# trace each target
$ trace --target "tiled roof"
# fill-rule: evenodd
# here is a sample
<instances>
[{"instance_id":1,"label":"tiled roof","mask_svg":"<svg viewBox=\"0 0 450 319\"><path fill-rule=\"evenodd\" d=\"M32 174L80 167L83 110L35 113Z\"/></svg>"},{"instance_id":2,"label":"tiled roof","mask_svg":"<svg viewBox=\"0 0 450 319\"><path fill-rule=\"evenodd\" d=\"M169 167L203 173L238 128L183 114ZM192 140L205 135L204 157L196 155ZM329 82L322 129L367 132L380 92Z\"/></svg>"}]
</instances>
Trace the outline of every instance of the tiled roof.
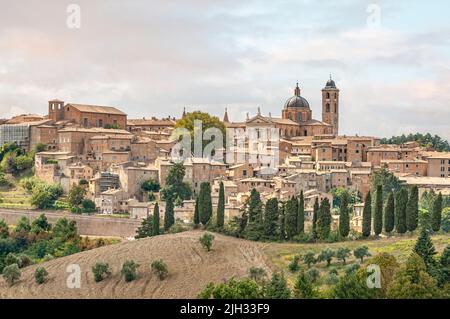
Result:
<instances>
[{"instance_id":1,"label":"tiled roof","mask_svg":"<svg viewBox=\"0 0 450 319\"><path fill-rule=\"evenodd\" d=\"M73 104L71 103L66 105L74 108L80 111L80 112L93 113L113 114L116 115L126 115L126 114L115 107L105 106L92 105L82 104Z\"/></svg>"}]
</instances>

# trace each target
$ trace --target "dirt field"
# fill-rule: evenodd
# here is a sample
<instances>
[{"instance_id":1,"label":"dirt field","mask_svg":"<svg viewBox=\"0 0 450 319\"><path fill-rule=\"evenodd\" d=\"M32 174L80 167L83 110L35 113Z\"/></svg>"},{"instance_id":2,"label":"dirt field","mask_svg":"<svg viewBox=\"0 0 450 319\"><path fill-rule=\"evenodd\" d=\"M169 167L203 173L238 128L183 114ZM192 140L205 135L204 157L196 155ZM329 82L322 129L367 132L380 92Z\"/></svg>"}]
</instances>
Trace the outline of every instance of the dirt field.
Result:
<instances>
[{"instance_id":1,"label":"dirt field","mask_svg":"<svg viewBox=\"0 0 450 319\"><path fill-rule=\"evenodd\" d=\"M270 267L260 248L260 244L216 234L212 252L206 252L201 246L199 241L202 231L190 231L172 235L165 235L107 246L50 261L39 265L45 267L49 273L48 281L42 285L35 284L33 275L37 266L35 265L22 269L22 278L12 287L8 287L2 278L0 281L0 298L135 298L195 298L200 291L211 281L217 283L232 277L239 278L246 276L250 267L256 266L265 268L270 274ZM120 276L121 264L128 259L133 259L141 265L138 270L138 280L126 284ZM111 265L113 272L111 277L99 283L95 282L90 268L97 262L106 262ZM71 289L67 288L66 280L69 275L66 271L66 267L71 264L78 264L81 268L81 287L77 289ZM168 264L169 274L167 280L161 281L151 273L150 265L153 260L161 258Z\"/></svg>"}]
</instances>

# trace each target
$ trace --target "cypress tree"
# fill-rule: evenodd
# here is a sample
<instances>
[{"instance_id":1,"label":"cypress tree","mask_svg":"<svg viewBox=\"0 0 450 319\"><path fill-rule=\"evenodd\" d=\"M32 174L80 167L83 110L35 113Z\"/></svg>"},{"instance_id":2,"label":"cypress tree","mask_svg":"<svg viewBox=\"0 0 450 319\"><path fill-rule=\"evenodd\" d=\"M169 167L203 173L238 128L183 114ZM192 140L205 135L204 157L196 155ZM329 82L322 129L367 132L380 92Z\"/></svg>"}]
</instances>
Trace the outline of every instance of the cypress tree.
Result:
<instances>
[{"instance_id":1,"label":"cypress tree","mask_svg":"<svg viewBox=\"0 0 450 319\"><path fill-rule=\"evenodd\" d=\"M159 204L157 203L155 203L153 215L153 219L152 234L154 236L159 235L160 231L160 223L159 208Z\"/></svg>"},{"instance_id":2,"label":"cypress tree","mask_svg":"<svg viewBox=\"0 0 450 319\"><path fill-rule=\"evenodd\" d=\"M320 239L324 240L328 238L330 233L331 227L331 218L330 203L328 199L329 198L324 198L321 203L320 206L318 214L317 225L317 232Z\"/></svg>"},{"instance_id":3,"label":"cypress tree","mask_svg":"<svg viewBox=\"0 0 450 319\"><path fill-rule=\"evenodd\" d=\"M245 229L244 235L247 239L254 240L259 240L264 235L263 214L263 204L260 198L260 193L256 189L252 189L250 197L248 201L248 223Z\"/></svg>"},{"instance_id":4,"label":"cypress tree","mask_svg":"<svg viewBox=\"0 0 450 319\"><path fill-rule=\"evenodd\" d=\"M383 226L383 189L382 185L378 185L376 191L375 205L374 218L374 232L377 237L380 233L381 234Z\"/></svg>"},{"instance_id":5,"label":"cypress tree","mask_svg":"<svg viewBox=\"0 0 450 319\"><path fill-rule=\"evenodd\" d=\"M362 233L363 237L367 237L370 236L371 232L371 224L372 220L371 215L371 195L370 191L369 191L366 196L364 206L363 212L362 229Z\"/></svg>"},{"instance_id":6,"label":"cypress tree","mask_svg":"<svg viewBox=\"0 0 450 319\"><path fill-rule=\"evenodd\" d=\"M166 200L166 204L164 220L164 229L167 231L174 223L174 205L173 200L174 199L170 198Z\"/></svg>"},{"instance_id":7,"label":"cypress tree","mask_svg":"<svg viewBox=\"0 0 450 319\"><path fill-rule=\"evenodd\" d=\"M303 191L301 191L298 204L298 208L297 225L297 233L300 234L304 232L304 221L305 215L304 200L304 196Z\"/></svg>"},{"instance_id":8,"label":"cypress tree","mask_svg":"<svg viewBox=\"0 0 450 319\"><path fill-rule=\"evenodd\" d=\"M144 218L141 223L141 226L137 229L135 238L137 239L152 236L153 231L152 222L152 217L150 216L145 218Z\"/></svg>"},{"instance_id":9,"label":"cypress tree","mask_svg":"<svg viewBox=\"0 0 450 319\"><path fill-rule=\"evenodd\" d=\"M317 226L317 221L319 213L319 203L318 198L316 198L314 203L313 210L312 230L312 232L313 239L318 239Z\"/></svg>"},{"instance_id":10,"label":"cypress tree","mask_svg":"<svg viewBox=\"0 0 450 319\"><path fill-rule=\"evenodd\" d=\"M219 229L223 228L224 224L224 219L225 201L224 186L223 182L220 182L219 193L218 205L217 212L217 226Z\"/></svg>"},{"instance_id":11,"label":"cypress tree","mask_svg":"<svg viewBox=\"0 0 450 319\"><path fill-rule=\"evenodd\" d=\"M200 187L199 202L199 212L200 220L203 225L205 225L210 221L212 214L212 208L211 191L211 187L209 182L203 182Z\"/></svg>"},{"instance_id":12,"label":"cypress tree","mask_svg":"<svg viewBox=\"0 0 450 319\"><path fill-rule=\"evenodd\" d=\"M194 225L199 225L200 221L199 210L199 199L197 196L197 199L195 201L194 218Z\"/></svg>"},{"instance_id":13,"label":"cypress tree","mask_svg":"<svg viewBox=\"0 0 450 319\"><path fill-rule=\"evenodd\" d=\"M386 233L390 233L393 231L395 223L395 218L394 213L395 211L394 196L393 192L390 192L387 201L385 208L384 226L385 230Z\"/></svg>"},{"instance_id":14,"label":"cypress tree","mask_svg":"<svg viewBox=\"0 0 450 319\"><path fill-rule=\"evenodd\" d=\"M286 234L287 239L291 239L296 235L297 231L297 213L296 206L294 202L297 201L294 199L289 199L286 204L285 209L286 222L285 226Z\"/></svg>"},{"instance_id":15,"label":"cypress tree","mask_svg":"<svg viewBox=\"0 0 450 319\"><path fill-rule=\"evenodd\" d=\"M432 215L431 222L432 230L436 232L440 230L442 218L442 193L440 192L437 197L434 201L432 207Z\"/></svg>"},{"instance_id":16,"label":"cypress tree","mask_svg":"<svg viewBox=\"0 0 450 319\"><path fill-rule=\"evenodd\" d=\"M423 260L427 268L427 272L431 275L435 275L436 260L434 259L434 255L436 255L436 251L434 247L433 243L429 235L429 231L422 227L419 238L417 240L413 251L419 255Z\"/></svg>"},{"instance_id":17,"label":"cypress tree","mask_svg":"<svg viewBox=\"0 0 450 319\"><path fill-rule=\"evenodd\" d=\"M408 194L407 189L403 188L398 192L397 197L397 199L395 204L396 208L396 215L395 213L396 221L396 231L400 234L401 234L405 233L407 229L406 226L406 207L408 199Z\"/></svg>"},{"instance_id":18,"label":"cypress tree","mask_svg":"<svg viewBox=\"0 0 450 319\"><path fill-rule=\"evenodd\" d=\"M268 200L267 201L265 206L264 227L264 234L266 238L270 239L274 239L278 236L277 232L278 228L278 218L279 220L278 211L278 201L276 198L272 198Z\"/></svg>"},{"instance_id":19,"label":"cypress tree","mask_svg":"<svg viewBox=\"0 0 450 319\"><path fill-rule=\"evenodd\" d=\"M283 202L282 201L281 206L279 209L279 222L280 236L280 240L284 241L286 239L285 234L285 203Z\"/></svg>"},{"instance_id":20,"label":"cypress tree","mask_svg":"<svg viewBox=\"0 0 450 319\"><path fill-rule=\"evenodd\" d=\"M413 231L417 228L418 224L418 202L419 198L418 193L418 188L417 186L413 186L412 190L411 188L411 193L407 203L406 214L407 229L412 232Z\"/></svg>"},{"instance_id":21,"label":"cypress tree","mask_svg":"<svg viewBox=\"0 0 450 319\"><path fill-rule=\"evenodd\" d=\"M349 206L348 208L348 196L347 192L345 192L342 197L340 210L339 227L339 232L342 237L347 237L349 233L350 229Z\"/></svg>"}]
</instances>

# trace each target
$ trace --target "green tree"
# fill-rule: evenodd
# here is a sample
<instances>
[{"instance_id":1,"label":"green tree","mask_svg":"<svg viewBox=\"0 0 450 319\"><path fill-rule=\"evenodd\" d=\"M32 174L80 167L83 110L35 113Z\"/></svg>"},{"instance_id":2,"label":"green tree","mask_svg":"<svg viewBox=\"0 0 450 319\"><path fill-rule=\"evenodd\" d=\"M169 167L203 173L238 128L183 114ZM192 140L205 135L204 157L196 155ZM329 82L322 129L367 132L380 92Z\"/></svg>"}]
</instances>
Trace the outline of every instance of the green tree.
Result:
<instances>
[{"instance_id":1,"label":"green tree","mask_svg":"<svg viewBox=\"0 0 450 319\"><path fill-rule=\"evenodd\" d=\"M401 234L405 233L407 229L406 226L406 207L408 199L408 193L406 189L402 188L397 194L397 196L395 205L396 211L395 215L396 219L396 231L400 234Z\"/></svg>"},{"instance_id":2,"label":"green tree","mask_svg":"<svg viewBox=\"0 0 450 319\"><path fill-rule=\"evenodd\" d=\"M2 275L5 280L9 285L10 286L14 285L15 282L20 279L21 275L21 273L18 265L17 264L14 264L4 267Z\"/></svg>"},{"instance_id":3,"label":"green tree","mask_svg":"<svg viewBox=\"0 0 450 319\"><path fill-rule=\"evenodd\" d=\"M279 209L279 224L280 240L283 241L286 239L285 230L285 222L286 224L285 215L285 203L281 201L281 205Z\"/></svg>"},{"instance_id":4,"label":"green tree","mask_svg":"<svg viewBox=\"0 0 450 319\"><path fill-rule=\"evenodd\" d=\"M265 269L260 267L251 267L249 270L249 278L253 280L258 283L264 283L267 276L267 273Z\"/></svg>"},{"instance_id":5,"label":"green tree","mask_svg":"<svg viewBox=\"0 0 450 319\"><path fill-rule=\"evenodd\" d=\"M395 224L395 211L394 196L393 192L390 192L387 201L385 208L384 219L384 224L385 232L389 234L393 231Z\"/></svg>"},{"instance_id":6,"label":"green tree","mask_svg":"<svg viewBox=\"0 0 450 319\"><path fill-rule=\"evenodd\" d=\"M137 277L137 270L140 265L134 261L132 260L126 260L123 265L121 270L121 274L124 278L126 282L130 282L136 279Z\"/></svg>"},{"instance_id":7,"label":"green tree","mask_svg":"<svg viewBox=\"0 0 450 319\"><path fill-rule=\"evenodd\" d=\"M289 299L291 294L291 293L288 287L287 282L285 278L283 273L274 273L271 280L268 284L266 288L266 297L270 299Z\"/></svg>"},{"instance_id":8,"label":"green tree","mask_svg":"<svg viewBox=\"0 0 450 319\"><path fill-rule=\"evenodd\" d=\"M391 192L397 193L401 187L401 183L399 179L390 172L386 166L384 166L380 169L373 172L371 179L371 190L375 191L378 185L383 185L383 195L386 196Z\"/></svg>"},{"instance_id":9,"label":"green tree","mask_svg":"<svg viewBox=\"0 0 450 319\"><path fill-rule=\"evenodd\" d=\"M318 239L317 224L318 217L319 213L319 204L318 197L316 197L315 200L313 208L313 212L312 229L312 235L314 239Z\"/></svg>"},{"instance_id":10,"label":"green tree","mask_svg":"<svg viewBox=\"0 0 450 319\"><path fill-rule=\"evenodd\" d=\"M332 260L336 255L335 251L329 248L326 248L321 251L318 257L318 261L326 261L328 268L330 265Z\"/></svg>"},{"instance_id":11,"label":"green tree","mask_svg":"<svg viewBox=\"0 0 450 319\"><path fill-rule=\"evenodd\" d=\"M340 212L339 225L339 232L341 236L345 238L348 236L350 229L350 219L349 214L348 197L347 193L344 193L341 200Z\"/></svg>"},{"instance_id":12,"label":"green tree","mask_svg":"<svg viewBox=\"0 0 450 319\"><path fill-rule=\"evenodd\" d=\"M285 229L286 231L286 236L288 240L292 239L296 234L297 236L297 216L298 214L297 210L296 199L293 198L288 200L285 207L286 221Z\"/></svg>"},{"instance_id":13,"label":"green tree","mask_svg":"<svg viewBox=\"0 0 450 319\"><path fill-rule=\"evenodd\" d=\"M252 240L258 240L262 237L264 232L263 215L263 204L260 197L260 193L256 189L252 189L248 203L248 222L244 232L246 238Z\"/></svg>"},{"instance_id":14,"label":"green tree","mask_svg":"<svg viewBox=\"0 0 450 319\"><path fill-rule=\"evenodd\" d=\"M203 299L211 299L209 298L218 299L260 299L264 297L263 292L258 283L253 280L247 278L237 281L233 278L232 278L224 283L221 283L216 286L212 283L208 284L199 295L198 298Z\"/></svg>"},{"instance_id":15,"label":"green tree","mask_svg":"<svg viewBox=\"0 0 450 319\"><path fill-rule=\"evenodd\" d=\"M84 199L82 202L81 207L82 205L82 211L85 213L91 213L96 211L96 207L94 202L92 200L88 199Z\"/></svg>"},{"instance_id":16,"label":"green tree","mask_svg":"<svg viewBox=\"0 0 450 319\"><path fill-rule=\"evenodd\" d=\"M318 237L323 240L327 239L329 236L331 228L331 216L330 203L328 199L329 198L324 198L321 203L320 206L318 214L317 223L317 229Z\"/></svg>"},{"instance_id":17,"label":"green tree","mask_svg":"<svg viewBox=\"0 0 450 319\"><path fill-rule=\"evenodd\" d=\"M18 221L14 230L15 233L23 232L27 233L30 232L31 228L29 219L27 217L23 216L18 220Z\"/></svg>"},{"instance_id":18,"label":"green tree","mask_svg":"<svg viewBox=\"0 0 450 319\"><path fill-rule=\"evenodd\" d=\"M164 217L164 228L166 231L173 225L175 221L174 214L174 206L173 199L171 198L166 200L165 214Z\"/></svg>"},{"instance_id":19,"label":"green tree","mask_svg":"<svg viewBox=\"0 0 450 319\"><path fill-rule=\"evenodd\" d=\"M165 183L165 187L161 191L162 199L166 200L171 199L175 200L178 197L184 200L190 199L192 195L192 191L190 185L184 182L183 181L185 174L185 168L183 163L174 163L170 169L166 177Z\"/></svg>"},{"instance_id":20,"label":"green tree","mask_svg":"<svg viewBox=\"0 0 450 319\"><path fill-rule=\"evenodd\" d=\"M341 247L337 249L336 255L337 259L342 260L342 261L344 265L346 264L346 260L350 255L350 249L349 249L345 247Z\"/></svg>"},{"instance_id":21,"label":"green tree","mask_svg":"<svg viewBox=\"0 0 450 319\"><path fill-rule=\"evenodd\" d=\"M290 264L288 266L289 270L294 273L295 272L299 269L299 264L300 256L296 255L295 255L292 260Z\"/></svg>"},{"instance_id":22,"label":"green tree","mask_svg":"<svg viewBox=\"0 0 450 319\"><path fill-rule=\"evenodd\" d=\"M76 221L73 220L69 221L68 219L64 218L59 218L53 227L53 237L58 238L65 242L69 240L76 239L78 238L78 232L76 224Z\"/></svg>"},{"instance_id":23,"label":"green tree","mask_svg":"<svg viewBox=\"0 0 450 319\"><path fill-rule=\"evenodd\" d=\"M420 299L435 298L439 297L439 293L436 280L427 273L425 263L419 255L413 253L408 259L405 265L400 268L395 275L394 279L388 288L387 297L391 299Z\"/></svg>"},{"instance_id":24,"label":"green tree","mask_svg":"<svg viewBox=\"0 0 450 319\"><path fill-rule=\"evenodd\" d=\"M5 239L9 237L9 228L5 221L2 218L0 221L0 239Z\"/></svg>"},{"instance_id":25,"label":"green tree","mask_svg":"<svg viewBox=\"0 0 450 319\"><path fill-rule=\"evenodd\" d=\"M70 190L68 196L68 201L70 206L74 208L77 208L81 206L82 202L85 197L86 193L86 188L82 186L74 185L73 185Z\"/></svg>"},{"instance_id":26,"label":"green tree","mask_svg":"<svg viewBox=\"0 0 450 319\"><path fill-rule=\"evenodd\" d=\"M43 267L37 267L34 274L35 282L38 284L43 284L45 281L48 275L48 274L47 270Z\"/></svg>"},{"instance_id":27,"label":"green tree","mask_svg":"<svg viewBox=\"0 0 450 319\"><path fill-rule=\"evenodd\" d=\"M210 233L205 233L200 237L199 241L203 248L207 250L208 252L211 250L213 243L214 239L214 235L213 235Z\"/></svg>"},{"instance_id":28,"label":"green tree","mask_svg":"<svg viewBox=\"0 0 450 319\"><path fill-rule=\"evenodd\" d=\"M159 208L159 204L157 203L155 203L153 214L152 231L152 236L156 236L160 234L160 223Z\"/></svg>"},{"instance_id":29,"label":"green tree","mask_svg":"<svg viewBox=\"0 0 450 319\"><path fill-rule=\"evenodd\" d=\"M331 297L335 299L370 299L374 297L374 289L369 289L366 282L366 278L365 274L359 271L351 271L353 272L348 272L343 276L339 280L331 289Z\"/></svg>"},{"instance_id":30,"label":"green tree","mask_svg":"<svg viewBox=\"0 0 450 319\"><path fill-rule=\"evenodd\" d=\"M374 232L376 236L380 235L382 231L383 225L383 189L382 185L378 185L376 191L375 200L374 221Z\"/></svg>"},{"instance_id":31,"label":"green tree","mask_svg":"<svg viewBox=\"0 0 450 319\"><path fill-rule=\"evenodd\" d=\"M406 219L407 229L412 232L412 231L417 230L416 229L418 225L418 200L419 202L418 188L417 186L413 186L411 190L411 193L408 200L406 210Z\"/></svg>"},{"instance_id":32,"label":"green tree","mask_svg":"<svg viewBox=\"0 0 450 319\"><path fill-rule=\"evenodd\" d=\"M148 217L142 219L141 225L137 228L135 237L136 239L149 237L152 236L153 232L153 220L152 216L148 216Z\"/></svg>"},{"instance_id":33,"label":"green tree","mask_svg":"<svg viewBox=\"0 0 450 319\"><path fill-rule=\"evenodd\" d=\"M436 275L436 262L435 258L436 252L435 248L429 234L428 230L422 228L413 250L416 254L422 258L425 264L427 272L431 275Z\"/></svg>"},{"instance_id":34,"label":"green tree","mask_svg":"<svg viewBox=\"0 0 450 319\"><path fill-rule=\"evenodd\" d=\"M304 233L304 229L305 211L304 196L303 191L303 189L300 193L298 205L297 225L297 234L300 234Z\"/></svg>"},{"instance_id":35,"label":"green tree","mask_svg":"<svg viewBox=\"0 0 450 319\"><path fill-rule=\"evenodd\" d=\"M95 282L98 282L103 281L103 280L111 275L111 271L110 267L108 263L98 262L92 268L92 270L94 277Z\"/></svg>"},{"instance_id":36,"label":"green tree","mask_svg":"<svg viewBox=\"0 0 450 319\"><path fill-rule=\"evenodd\" d=\"M141 187L142 191L147 192L154 192L156 193L160 191L160 186L159 182L152 178L149 179L144 181L141 185Z\"/></svg>"},{"instance_id":37,"label":"green tree","mask_svg":"<svg viewBox=\"0 0 450 319\"><path fill-rule=\"evenodd\" d=\"M371 224L372 220L371 215L372 208L371 207L371 195L370 191L366 194L363 212L362 229L362 233L363 237L367 237L370 236L371 232Z\"/></svg>"},{"instance_id":38,"label":"green tree","mask_svg":"<svg viewBox=\"0 0 450 319\"><path fill-rule=\"evenodd\" d=\"M203 225L206 225L210 220L212 216L212 208L211 191L211 187L209 182L203 182L200 187L199 200L199 212L200 220Z\"/></svg>"},{"instance_id":39,"label":"green tree","mask_svg":"<svg viewBox=\"0 0 450 319\"><path fill-rule=\"evenodd\" d=\"M223 228L224 224L225 206L225 199L224 186L223 182L220 182L219 191L219 195L217 211L217 226L219 229Z\"/></svg>"},{"instance_id":40,"label":"green tree","mask_svg":"<svg viewBox=\"0 0 450 319\"><path fill-rule=\"evenodd\" d=\"M440 230L442 218L442 193L440 192L435 200L434 199L433 206L431 220L431 222L432 230L436 232Z\"/></svg>"},{"instance_id":41,"label":"green tree","mask_svg":"<svg viewBox=\"0 0 450 319\"><path fill-rule=\"evenodd\" d=\"M303 261L308 267L309 269L311 266L311 264L315 264L317 261L316 256L315 258L315 253L311 251L307 251L303 256Z\"/></svg>"},{"instance_id":42,"label":"green tree","mask_svg":"<svg viewBox=\"0 0 450 319\"><path fill-rule=\"evenodd\" d=\"M439 264L440 262L440 270L441 268L439 279L441 286L449 282L450 282L450 246L447 246L440 257Z\"/></svg>"},{"instance_id":43,"label":"green tree","mask_svg":"<svg viewBox=\"0 0 450 319\"><path fill-rule=\"evenodd\" d=\"M309 277L310 276L307 276L303 270L302 270L297 277L294 287L294 295L296 298L303 299L311 299L317 297L318 294L316 290Z\"/></svg>"},{"instance_id":44,"label":"green tree","mask_svg":"<svg viewBox=\"0 0 450 319\"><path fill-rule=\"evenodd\" d=\"M160 259L152 262L151 267L152 272L157 276L159 280L164 280L168 275L168 268L166 263L161 259Z\"/></svg>"},{"instance_id":45,"label":"green tree","mask_svg":"<svg viewBox=\"0 0 450 319\"><path fill-rule=\"evenodd\" d=\"M362 264L364 261L364 257L368 257L371 256L371 255L367 246L363 246L359 247L354 250L354 254L355 258L359 258Z\"/></svg>"},{"instance_id":46,"label":"green tree","mask_svg":"<svg viewBox=\"0 0 450 319\"><path fill-rule=\"evenodd\" d=\"M195 201L194 218L194 225L196 225L196 226L200 224L199 207L199 198L197 197Z\"/></svg>"},{"instance_id":47,"label":"green tree","mask_svg":"<svg viewBox=\"0 0 450 319\"><path fill-rule=\"evenodd\" d=\"M48 232L51 230L51 226L48 222L47 217L46 218L45 214L41 214L38 218L33 221L31 225L31 232L37 234L41 233Z\"/></svg>"},{"instance_id":48,"label":"green tree","mask_svg":"<svg viewBox=\"0 0 450 319\"><path fill-rule=\"evenodd\" d=\"M277 198L272 198L268 200L267 200L265 208L264 225L264 232L265 238L270 239L274 239L279 237L279 234L277 233L278 229L278 221L279 217L278 210L278 202Z\"/></svg>"}]
</instances>

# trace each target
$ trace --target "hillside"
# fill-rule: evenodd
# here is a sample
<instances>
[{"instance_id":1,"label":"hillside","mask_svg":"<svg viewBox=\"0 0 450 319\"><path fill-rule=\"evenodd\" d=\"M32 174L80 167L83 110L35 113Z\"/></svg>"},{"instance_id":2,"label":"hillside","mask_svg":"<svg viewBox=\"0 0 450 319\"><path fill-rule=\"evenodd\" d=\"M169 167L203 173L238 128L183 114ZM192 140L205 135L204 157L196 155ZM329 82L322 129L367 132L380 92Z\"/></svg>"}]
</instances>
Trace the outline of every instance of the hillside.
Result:
<instances>
[{"instance_id":1,"label":"hillside","mask_svg":"<svg viewBox=\"0 0 450 319\"><path fill-rule=\"evenodd\" d=\"M260 249L260 244L215 234L216 238L211 252L206 252L199 243L200 231L191 231L175 234L165 235L112 245L49 261L39 265L45 267L49 273L49 281L42 285L36 285L33 275L37 266L35 265L22 269L22 277L13 287L9 287L0 279L0 299L5 298L195 298L200 291L210 282L219 282L232 277L241 278L247 274L250 267L256 266L270 269ZM141 265L138 270L138 280L126 284L120 277L121 264L128 259L133 259ZM106 262L110 264L113 270L113 276L99 283L95 283L92 275L91 268L96 262ZM82 272L80 289L68 289L66 283L67 276L66 267L71 264L79 264ZM153 260L162 258L167 264L169 269L169 276L165 281L160 281L151 273L150 265Z\"/></svg>"}]
</instances>

